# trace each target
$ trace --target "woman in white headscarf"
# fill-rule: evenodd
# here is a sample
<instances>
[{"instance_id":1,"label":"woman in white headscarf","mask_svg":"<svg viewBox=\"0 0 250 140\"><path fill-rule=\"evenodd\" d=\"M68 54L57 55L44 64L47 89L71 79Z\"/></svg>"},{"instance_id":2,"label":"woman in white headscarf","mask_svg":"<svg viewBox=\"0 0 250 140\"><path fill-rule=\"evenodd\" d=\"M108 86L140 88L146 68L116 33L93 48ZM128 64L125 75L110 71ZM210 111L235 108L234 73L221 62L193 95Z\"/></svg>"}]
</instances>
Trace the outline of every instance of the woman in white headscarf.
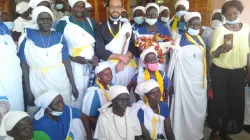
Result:
<instances>
[{"instance_id":1,"label":"woman in white headscarf","mask_svg":"<svg viewBox=\"0 0 250 140\"><path fill-rule=\"evenodd\" d=\"M29 116L26 112L16 111L13 111L6 113L2 121L0 129L0 136L5 136L4 140L32 140L33 136L33 129L31 120Z\"/></svg>"},{"instance_id":2,"label":"woman in white headscarf","mask_svg":"<svg viewBox=\"0 0 250 140\"><path fill-rule=\"evenodd\" d=\"M169 22L170 12L169 8L165 6L160 6L159 13L160 11L159 17L159 21L166 25L169 30L170 31L171 31L171 27L169 26Z\"/></svg>"},{"instance_id":3,"label":"woman in white headscarf","mask_svg":"<svg viewBox=\"0 0 250 140\"><path fill-rule=\"evenodd\" d=\"M111 82L113 77L112 74L112 72L109 66L106 62L101 62L95 69L95 73L97 76L97 78L93 87L88 88L86 94L84 95L82 108L82 112L88 116L93 130L95 129L96 123L99 116L99 112L98 109L102 107L102 106L106 104L110 101L109 92L110 87L113 86L112 82Z\"/></svg>"},{"instance_id":4,"label":"woman in white headscarf","mask_svg":"<svg viewBox=\"0 0 250 140\"><path fill-rule=\"evenodd\" d=\"M12 31L21 32L21 33L24 32L24 27L28 24L28 20L29 14L28 9L31 7L29 7L27 2L23 1L21 2L19 2L16 6L16 12L20 15L14 22L14 27Z\"/></svg>"},{"instance_id":5,"label":"woman in white headscarf","mask_svg":"<svg viewBox=\"0 0 250 140\"><path fill-rule=\"evenodd\" d=\"M25 94L25 100L27 105L32 106L34 105L34 100L47 90L49 89L53 89L60 92L62 95L66 104L69 105L71 104L71 100L74 100L78 98L78 92L75 85L71 65L69 59L69 53L67 44L65 39L62 34L51 30L53 16L51 11L48 7L40 6L34 9L32 15L32 19L36 26L35 29L26 28L26 33L21 36L20 41L19 52L18 54L21 61L21 66L23 70L23 82ZM28 109L28 111L32 117L32 110L30 113Z\"/></svg>"},{"instance_id":6,"label":"woman in white headscarf","mask_svg":"<svg viewBox=\"0 0 250 140\"><path fill-rule=\"evenodd\" d=\"M177 43L180 47L178 49L174 49L171 59L174 63L170 62L174 67L174 93L173 100L171 106L171 119L174 133L177 140L183 140L181 139L190 140L200 140L204 138L203 131L206 114L207 100L207 77L206 48L206 44L202 38L198 35L200 31L201 23L201 17L200 13L196 12L190 12L183 17L187 23L187 32L181 37Z\"/></svg>"},{"instance_id":7,"label":"woman in white headscarf","mask_svg":"<svg viewBox=\"0 0 250 140\"><path fill-rule=\"evenodd\" d=\"M162 139L175 140L175 137L171 127L170 116L169 108L167 103L165 102L160 101L160 90L159 85L155 80L151 79L152 80L145 81L138 84L135 90L135 93L141 96L145 100L141 101L141 100L134 104L133 105L132 109L136 112L141 124L142 130L142 135L144 139L154 139L152 140L158 139Z\"/></svg>"},{"instance_id":8,"label":"woman in white headscarf","mask_svg":"<svg viewBox=\"0 0 250 140\"><path fill-rule=\"evenodd\" d=\"M136 31L137 31L138 28L141 27L144 22L145 11L145 7L141 6L138 6L134 8L133 11L133 19L135 23L135 24L132 25L133 30Z\"/></svg>"}]
</instances>

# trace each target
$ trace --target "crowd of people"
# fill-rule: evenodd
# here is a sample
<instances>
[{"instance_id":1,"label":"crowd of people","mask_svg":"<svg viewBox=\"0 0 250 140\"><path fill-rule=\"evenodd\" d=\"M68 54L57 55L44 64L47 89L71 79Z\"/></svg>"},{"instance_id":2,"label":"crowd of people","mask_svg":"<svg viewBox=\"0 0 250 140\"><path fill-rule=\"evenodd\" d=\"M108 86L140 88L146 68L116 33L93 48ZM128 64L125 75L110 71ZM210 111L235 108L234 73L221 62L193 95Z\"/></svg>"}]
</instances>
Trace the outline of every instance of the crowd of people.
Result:
<instances>
[{"instance_id":1,"label":"crowd of people","mask_svg":"<svg viewBox=\"0 0 250 140\"><path fill-rule=\"evenodd\" d=\"M250 131L250 115L249 94L244 95L250 85L250 72L249 25L241 22L239 17L244 8L240 0L231 0L224 3L221 9L214 10L211 19L211 27L202 27L202 15L198 12L189 12L189 0L177 0L175 7L175 14L171 19L169 7L160 6L155 3L148 3L145 7L141 6L134 7L130 21L128 12L124 10L123 0L105 0L105 5L109 18L104 23L98 24L91 18L92 6L85 0L55 0L55 5L52 6L49 0L30 0L29 4L23 1L17 4L16 11L20 15L15 21L12 29L0 22L0 123L0 136L4 136L6 140L90 140L94 139L105 140L204 140L204 127L206 119L211 130L210 140L217 140L221 138L225 140L232 140L228 134L238 134L244 129ZM135 44L142 37L152 37L158 34L172 39L168 50L163 54L154 45L143 49Z\"/></svg>"}]
</instances>

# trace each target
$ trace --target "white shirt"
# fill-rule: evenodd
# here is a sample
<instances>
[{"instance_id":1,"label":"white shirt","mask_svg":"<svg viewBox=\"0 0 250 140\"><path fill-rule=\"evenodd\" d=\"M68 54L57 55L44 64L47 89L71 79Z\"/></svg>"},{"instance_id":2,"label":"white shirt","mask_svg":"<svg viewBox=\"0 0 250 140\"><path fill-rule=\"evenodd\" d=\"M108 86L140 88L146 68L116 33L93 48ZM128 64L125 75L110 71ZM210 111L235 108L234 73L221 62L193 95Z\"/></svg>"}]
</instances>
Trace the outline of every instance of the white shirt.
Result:
<instances>
[{"instance_id":1,"label":"white shirt","mask_svg":"<svg viewBox=\"0 0 250 140\"><path fill-rule=\"evenodd\" d=\"M28 21L27 20L22 18L23 17L18 17L14 22L14 26L13 31L20 32L24 32L24 27L30 22Z\"/></svg>"},{"instance_id":2,"label":"white shirt","mask_svg":"<svg viewBox=\"0 0 250 140\"><path fill-rule=\"evenodd\" d=\"M115 115L112 110L112 106L110 109L109 107L106 111L102 112L101 113L98 119L97 125L95 131L94 138L100 140L124 140L122 139L130 140L134 140L135 138L135 136L140 136L142 135L140 123L137 116L136 112L132 111L131 108L132 107L127 107L125 115L122 117ZM126 120L127 125L127 129L126 131L125 118Z\"/></svg>"}]
</instances>

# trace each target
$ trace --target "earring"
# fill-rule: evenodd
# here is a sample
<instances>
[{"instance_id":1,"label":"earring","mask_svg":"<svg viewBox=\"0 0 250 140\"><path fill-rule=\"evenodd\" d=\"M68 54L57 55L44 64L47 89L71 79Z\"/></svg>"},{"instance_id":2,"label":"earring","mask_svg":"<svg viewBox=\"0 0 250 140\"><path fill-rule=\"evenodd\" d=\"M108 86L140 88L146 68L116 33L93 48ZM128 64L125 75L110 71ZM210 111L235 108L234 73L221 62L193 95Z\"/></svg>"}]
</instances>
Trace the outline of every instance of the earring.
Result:
<instances>
[{"instance_id":1,"label":"earring","mask_svg":"<svg viewBox=\"0 0 250 140\"><path fill-rule=\"evenodd\" d=\"M97 80L100 81L100 79L101 78L97 77Z\"/></svg>"}]
</instances>

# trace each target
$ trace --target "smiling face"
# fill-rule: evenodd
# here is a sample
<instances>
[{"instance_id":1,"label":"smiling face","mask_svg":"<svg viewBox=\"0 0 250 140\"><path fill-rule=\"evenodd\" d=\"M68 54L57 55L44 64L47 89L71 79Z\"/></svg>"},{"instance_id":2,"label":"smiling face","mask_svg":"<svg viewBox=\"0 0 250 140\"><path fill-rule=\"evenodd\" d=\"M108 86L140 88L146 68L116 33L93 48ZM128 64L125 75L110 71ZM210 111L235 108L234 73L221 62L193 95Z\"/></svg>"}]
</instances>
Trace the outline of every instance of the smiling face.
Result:
<instances>
[{"instance_id":1,"label":"smiling face","mask_svg":"<svg viewBox=\"0 0 250 140\"><path fill-rule=\"evenodd\" d=\"M224 16L225 16L226 19L230 21L234 21L239 17L240 13L235 7L231 6L229 7L228 7L226 11Z\"/></svg>"},{"instance_id":2,"label":"smiling face","mask_svg":"<svg viewBox=\"0 0 250 140\"><path fill-rule=\"evenodd\" d=\"M97 77L99 77L101 83L105 85L107 85L111 83L113 77L112 72L110 68L107 68L105 69L99 73L98 72Z\"/></svg>"},{"instance_id":3,"label":"smiling face","mask_svg":"<svg viewBox=\"0 0 250 140\"><path fill-rule=\"evenodd\" d=\"M37 19L37 23L39 27L40 30L45 31L46 31L46 32L51 30L53 20L52 22L52 18L50 14L46 12L43 12L39 14Z\"/></svg>"},{"instance_id":4,"label":"smiling face","mask_svg":"<svg viewBox=\"0 0 250 140\"><path fill-rule=\"evenodd\" d=\"M12 136L17 140L31 140L33 137L33 132L34 130L32 126L32 122L30 118L28 117L24 117L26 118L21 119L14 127L11 131L7 132L8 134L8 135Z\"/></svg>"},{"instance_id":5,"label":"smiling face","mask_svg":"<svg viewBox=\"0 0 250 140\"><path fill-rule=\"evenodd\" d=\"M72 15L77 18L83 18L84 17L85 9L85 3L83 1L79 1L75 3L72 9Z\"/></svg>"},{"instance_id":6,"label":"smiling face","mask_svg":"<svg viewBox=\"0 0 250 140\"><path fill-rule=\"evenodd\" d=\"M123 9L123 4L121 0L110 0L109 3L108 7L107 8L108 12L110 16L111 17L115 19L119 18L121 16Z\"/></svg>"},{"instance_id":7,"label":"smiling face","mask_svg":"<svg viewBox=\"0 0 250 140\"><path fill-rule=\"evenodd\" d=\"M117 97L112 100L113 107L116 111L123 112L123 114L126 110L126 109L129 105L130 101L130 97L128 93L123 93L117 96Z\"/></svg>"}]
</instances>

